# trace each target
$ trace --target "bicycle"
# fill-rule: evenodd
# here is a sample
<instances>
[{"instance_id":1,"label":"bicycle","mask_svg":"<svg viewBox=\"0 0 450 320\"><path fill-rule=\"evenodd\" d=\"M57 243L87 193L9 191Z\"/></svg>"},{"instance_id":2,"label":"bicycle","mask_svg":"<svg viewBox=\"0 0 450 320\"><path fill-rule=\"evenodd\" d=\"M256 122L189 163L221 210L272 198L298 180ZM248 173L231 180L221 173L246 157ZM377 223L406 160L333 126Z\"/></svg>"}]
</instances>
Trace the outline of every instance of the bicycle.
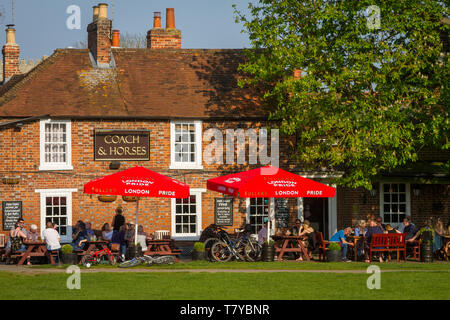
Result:
<instances>
[{"instance_id":1,"label":"bicycle","mask_svg":"<svg viewBox=\"0 0 450 320\"><path fill-rule=\"evenodd\" d=\"M116 264L116 259L109 249L108 248L104 248L104 249L97 251L92 254L88 255L84 255L81 261L81 262L86 268L90 268L92 265L99 264L103 264L107 260L109 264L114 265Z\"/></svg>"},{"instance_id":2,"label":"bicycle","mask_svg":"<svg viewBox=\"0 0 450 320\"><path fill-rule=\"evenodd\" d=\"M217 261L221 262L225 262L229 261L233 257L238 260L243 261L256 261L259 257L261 253L261 248L257 242L247 236L247 230L243 229L237 230L238 235L236 240L231 239L226 231L222 229L219 233L220 239L212 245L211 250L211 256Z\"/></svg>"},{"instance_id":3,"label":"bicycle","mask_svg":"<svg viewBox=\"0 0 450 320\"><path fill-rule=\"evenodd\" d=\"M155 258L151 256L145 255L144 255L140 257L136 257L130 260L126 261L123 262L118 265L118 267L123 268L125 268L137 266L143 264L151 265L154 264L166 264L171 265L175 263L175 257L171 256L160 256Z\"/></svg>"}]
</instances>

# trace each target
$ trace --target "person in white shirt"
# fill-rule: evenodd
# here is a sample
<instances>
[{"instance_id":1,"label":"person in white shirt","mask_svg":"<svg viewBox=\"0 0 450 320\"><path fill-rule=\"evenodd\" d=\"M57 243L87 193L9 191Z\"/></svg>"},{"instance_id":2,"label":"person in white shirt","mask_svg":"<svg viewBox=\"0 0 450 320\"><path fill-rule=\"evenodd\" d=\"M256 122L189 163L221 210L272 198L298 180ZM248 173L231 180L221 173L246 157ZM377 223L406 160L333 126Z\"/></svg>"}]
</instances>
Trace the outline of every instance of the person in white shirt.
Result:
<instances>
[{"instance_id":1,"label":"person in white shirt","mask_svg":"<svg viewBox=\"0 0 450 320\"><path fill-rule=\"evenodd\" d=\"M47 222L47 227L43 232L42 237L45 242L46 242L47 246L47 250L56 250L60 251L61 249L60 241L60 237L58 232L54 227L52 222Z\"/></svg>"}]
</instances>

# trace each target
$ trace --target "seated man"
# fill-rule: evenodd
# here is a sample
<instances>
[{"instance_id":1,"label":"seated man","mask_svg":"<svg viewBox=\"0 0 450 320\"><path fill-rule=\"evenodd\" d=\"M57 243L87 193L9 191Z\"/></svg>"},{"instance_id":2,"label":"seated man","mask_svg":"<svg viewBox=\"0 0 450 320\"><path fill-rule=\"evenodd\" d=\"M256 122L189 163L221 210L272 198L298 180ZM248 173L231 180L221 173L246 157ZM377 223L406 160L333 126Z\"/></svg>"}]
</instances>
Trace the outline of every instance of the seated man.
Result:
<instances>
[{"instance_id":1,"label":"seated man","mask_svg":"<svg viewBox=\"0 0 450 320\"><path fill-rule=\"evenodd\" d=\"M48 251L58 251L58 260L61 255L62 251L61 253L60 237L58 232L55 228L55 225L51 222L50 221L46 223L47 228L43 231L42 236L43 240L46 242Z\"/></svg>"},{"instance_id":2,"label":"seated man","mask_svg":"<svg viewBox=\"0 0 450 320\"><path fill-rule=\"evenodd\" d=\"M350 262L352 260L347 259L347 254L348 246L353 246L353 243L346 241L346 237L351 234L351 230L352 231L350 227L347 227L346 229L340 230L333 235L330 240L330 242L340 242L340 243L342 250L342 260L346 262Z\"/></svg>"}]
</instances>

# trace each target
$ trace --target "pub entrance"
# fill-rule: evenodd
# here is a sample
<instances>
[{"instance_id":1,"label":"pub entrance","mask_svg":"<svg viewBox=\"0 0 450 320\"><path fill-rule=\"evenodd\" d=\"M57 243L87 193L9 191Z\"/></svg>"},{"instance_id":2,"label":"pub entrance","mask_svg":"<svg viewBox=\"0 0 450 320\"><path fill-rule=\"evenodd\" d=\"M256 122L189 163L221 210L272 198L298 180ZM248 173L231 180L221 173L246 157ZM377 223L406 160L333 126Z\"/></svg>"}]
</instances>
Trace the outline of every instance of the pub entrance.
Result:
<instances>
[{"instance_id":1,"label":"pub entrance","mask_svg":"<svg viewBox=\"0 0 450 320\"><path fill-rule=\"evenodd\" d=\"M303 198L303 218L310 221L312 226L314 230L322 232L324 239L329 239L330 235L329 236L328 205L328 198Z\"/></svg>"}]
</instances>

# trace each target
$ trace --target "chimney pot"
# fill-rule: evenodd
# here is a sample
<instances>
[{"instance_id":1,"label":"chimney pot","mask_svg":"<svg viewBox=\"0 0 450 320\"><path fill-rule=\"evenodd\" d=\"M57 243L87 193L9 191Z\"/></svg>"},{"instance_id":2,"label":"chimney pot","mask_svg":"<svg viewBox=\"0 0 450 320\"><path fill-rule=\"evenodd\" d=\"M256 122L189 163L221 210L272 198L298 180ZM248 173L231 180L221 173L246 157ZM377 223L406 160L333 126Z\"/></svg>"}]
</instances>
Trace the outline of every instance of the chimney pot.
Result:
<instances>
[{"instance_id":1,"label":"chimney pot","mask_svg":"<svg viewBox=\"0 0 450 320\"><path fill-rule=\"evenodd\" d=\"M167 8L166 11L166 28L169 29L175 29L175 21L174 8Z\"/></svg>"},{"instance_id":2,"label":"chimney pot","mask_svg":"<svg viewBox=\"0 0 450 320\"><path fill-rule=\"evenodd\" d=\"M161 28L161 12L154 12L154 23L153 27L156 28Z\"/></svg>"},{"instance_id":3,"label":"chimney pot","mask_svg":"<svg viewBox=\"0 0 450 320\"><path fill-rule=\"evenodd\" d=\"M99 8L99 12L98 19L107 19L108 17L107 12L108 8L108 4L104 3L100 3L98 6Z\"/></svg>"},{"instance_id":4,"label":"chimney pot","mask_svg":"<svg viewBox=\"0 0 450 320\"><path fill-rule=\"evenodd\" d=\"M98 19L99 15L99 6L93 6L93 21L96 21Z\"/></svg>"},{"instance_id":5,"label":"chimney pot","mask_svg":"<svg viewBox=\"0 0 450 320\"><path fill-rule=\"evenodd\" d=\"M16 44L15 37L15 32L14 25L7 25L6 34L6 39L7 39L6 43L3 47L2 54L3 52L3 82L12 76L13 76L21 73L19 68L20 62L19 58L20 52L20 47Z\"/></svg>"},{"instance_id":6,"label":"chimney pot","mask_svg":"<svg viewBox=\"0 0 450 320\"><path fill-rule=\"evenodd\" d=\"M119 47L120 45L120 31L118 30L113 30L112 41L112 47Z\"/></svg>"},{"instance_id":7,"label":"chimney pot","mask_svg":"<svg viewBox=\"0 0 450 320\"><path fill-rule=\"evenodd\" d=\"M14 24L9 24L8 26L7 24L6 35L6 43L9 44L15 44L15 33Z\"/></svg>"}]
</instances>

